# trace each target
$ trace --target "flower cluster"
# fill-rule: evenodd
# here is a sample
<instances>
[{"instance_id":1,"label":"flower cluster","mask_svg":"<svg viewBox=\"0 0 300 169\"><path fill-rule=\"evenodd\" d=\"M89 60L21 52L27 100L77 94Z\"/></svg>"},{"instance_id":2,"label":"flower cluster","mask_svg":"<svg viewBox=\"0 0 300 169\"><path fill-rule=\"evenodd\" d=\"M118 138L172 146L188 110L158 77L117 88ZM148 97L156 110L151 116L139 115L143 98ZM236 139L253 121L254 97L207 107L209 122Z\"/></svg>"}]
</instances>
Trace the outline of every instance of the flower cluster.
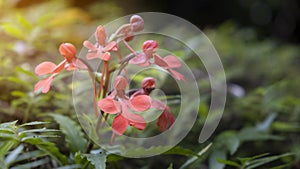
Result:
<instances>
[{"instance_id":1,"label":"flower cluster","mask_svg":"<svg viewBox=\"0 0 300 169\"><path fill-rule=\"evenodd\" d=\"M163 57L157 54L158 44L155 40L148 40L143 43L142 48L142 52L136 52L127 42L131 41L134 37L134 33L143 30L144 26L144 21L139 15L133 15L130 19L129 23L123 25L118 29L112 35L108 36L103 26L98 26L94 34L96 43L87 40L83 42L83 46L88 50L86 56L86 60L97 59L101 60L102 67L100 80L96 81L94 75L98 73L90 69L86 62L76 57L76 47L70 43L64 43L60 45L59 50L60 54L64 57L63 61L57 65L51 62L47 61L40 64L35 68L35 73L40 76L47 76L39 81L35 86L34 91L37 92L47 93L54 78L58 74L63 70L71 71L79 69L80 70L88 71L94 83L94 105L95 113L98 118L100 124L101 121L107 121L109 115L113 115L112 126L112 130L115 135L122 135L130 125L139 130L145 130L147 123L141 113L149 109L157 109L162 112L156 122L159 130L164 131L168 129L175 121L175 119L171 112L171 108L159 100L155 100L150 97L151 92L155 89L155 79L152 77L147 77L142 80L140 89L135 89L127 90L129 78L121 75L122 71L126 73L126 67L128 63L146 67L152 64L159 66L169 72L176 80L185 80L184 76L174 69L181 67L181 63L177 57L170 55ZM111 69L109 64L114 53L118 54L119 64L117 68ZM123 43L129 50L131 54L123 57L119 49L119 43ZM118 69L117 75L113 81L113 90L109 92L108 85L112 77L110 73ZM99 85L95 84L99 81Z\"/></svg>"}]
</instances>

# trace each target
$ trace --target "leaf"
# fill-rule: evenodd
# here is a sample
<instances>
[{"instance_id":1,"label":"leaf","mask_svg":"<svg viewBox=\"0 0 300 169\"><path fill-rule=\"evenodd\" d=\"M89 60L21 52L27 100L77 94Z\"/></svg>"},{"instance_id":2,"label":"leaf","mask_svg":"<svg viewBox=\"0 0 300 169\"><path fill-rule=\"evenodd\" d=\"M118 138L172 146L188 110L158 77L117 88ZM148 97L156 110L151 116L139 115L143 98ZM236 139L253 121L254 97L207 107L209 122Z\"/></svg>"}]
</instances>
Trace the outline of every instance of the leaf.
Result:
<instances>
[{"instance_id":1,"label":"leaf","mask_svg":"<svg viewBox=\"0 0 300 169\"><path fill-rule=\"evenodd\" d=\"M41 150L37 150L33 151L27 152L21 154L15 159L14 163L25 160L31 160L33 158L38 158L48 155L47 153Z\"/></svg>"},{"instance_id":2,"label":"leaf","mask_svg":"<svg viewBox=\"0 0 300 169\"><path fill-rule=\"evenodd\" d=\"M51 123L49 122L35 121L33 122L25 123L19 126L20 127L28 126L39 125L43 124L47 124Z\"/></svg>"},{"instance_id":3,"label":"leaf","mask_svg":"<svg viewBox=\"0 0 300 169\"><path fill-rule=\"evenodd\" d=\"M194 162L198 159L197 157L193 157L189 159L180 167L180 169L184 169L185 168ZM210 144L209 144L205 147L199 152L198 153L197 152L198 156L202 156L204 153L208 151L212 144L211 142Z\"/></svg>"},{"instance_id":4,"label":"leaf","mask_svg":"<svg viewBox=\"0 0 300 169\"><path fill-rule=\"evenodd\" d=\"M6 128L13 129L14 130L16 126L17 120L15 121L2 123L0 124L0 128Z\"/></svg>"},{"instance_id":5,"label":"leaf","mask_svg":"<svg viewBox=\"0 0 300 169\"><path fill-rule=\"evenodd\" d=\"M7 153L11 149L16 145L16 141L9 140L7 141L2 141L0 145L0 157L4 157Z\"/></svg>"},{"instance_id":6,"label":"leaf","mask_svg":"<svg viewBox=\"0 0 300 169\"><path fill-rule=\"evenodd\" d=\"M220 163L216 160L219 159L226 159L226 152L224 151L213 151L209 158L209 168L214 169L222 169L226 166L222 163Z\"/></svg>"},{"instance_id":7,"label":"leaf","mask_svg":"<svg viewBox=\"0 0 300 169\"><path fill-rule=\"evenodd\" d=\"M24 169L31 168L35 168L44 164L48 163L49 161L49 159L45 158L47 159L42 159L34 161L32 161L28 163L15 166L10 169Z\"/></svg>"},{"instance_id":8,"label":"leaf","mask_svg":"<svg viewBox=\"0 0 300 169\"><path fill-rule=\"evenodd\" d=\"M283 157L294 155L291 153L286 153L284 154L278 155L266 157L258 159L253 160L249 162L249 165L245 168L248 169L252 169L260 166L271 162L279 159Z\"/></svg>"},{"instance_id":9,"label":"leaf","mask_svg":"<svg viewBox=\"0 0 300 169\"><path fill-rule=\"evenodd\" d=\"M60 126L60 130L64 133L66 137L66 141L72 153L75 153L79 151L84 152L86 147L87 142L85 138L84 139L84 135L81 130L77 123L76 123L71 119L65 116L64 116L57 114L53 114L49 115L52 116L59 125Z\"/></svg>"},{"instance_id":10,"label":"leaf","mask_svg":"<svg viewBox=\"0 0 300 169\"><path fill-rule=\"evenodd\" d=\"M25 139L24 142L31 144L35 146L41 150L45 152L46 152L60 164L67 164L67 157L61 153L54 143L50 142L46 142L39 138L32 138L28 139Z\"/></svg>"},{"instance_id":11,"label":"leaf","mask_svg":"<svg viewBox=\"0 0 300 169\"><path fill-rule=\"evenodd\" d=\"M192 150L180 147L176 146L178 147L175 147L163 153L164 154L171 154L178 155L191 156L195 156L199 158L201 157L196 153L193 151ZM156 148L160 149L159 147Z\"/></svg>"},{"instance_id":12,"label":"leaf","mask_svg":"<svg viewBox=\"0 0 300 169\"><path fill-rule=\"evenodd\" d=\"M216 140L216 144L219 144L221 149L225 149L229 151L231 155L235 153L238 148L240 144L240 141L235 131L226 131L221 134L220 134Z\"/></svg>"},{"instance_id":13,"label":"leaf","mask_svg":"<svg viewBox=\"0 0 300 169\"><path fill-rule=\"evenodd\" d=\"M38 132L42 133L43 132L58 132L61 130L52 129L48 129L44 127L44 128L39 129L35 129L25 130L18 133L20 135L26 133L34 133Z\"/></svg>"},{"instance_id":14,"label":"leaf","mask_svg":"<svg viewBox=\"0 0 300 169\"><path fill-rule=\"evenodd\" d=\"M32 28L32 26L24 16L20 14L17 14L17 18L19 23L25 28L28 30L31 30Z\"/></svg>"},{"instance_id":15,"label":"leaf","mask_svg":"<svg viewBox=\"0 0 300 169\"><path fill-rule=\"evenodd\" d=\"M223 164L237 167L241 167L241 165L233 161L226 160L222 159L218 159L216 160L220 163L224 163Z\"/></svg>"},{"instance_id":16,"label":"leaf","mask_svg":"<svg viewBox=\"0 0 300 169\"><path fill-rule=\"evenodd\" d=\"M5 159L5 163L9 164L8 165L14 161L15 161L15 160L22 151L23 151L24 147L21 143L19 146L9 153L9 154Z\"/></svg>"},{"instance_id":17,"label":"leaf","mask_svg":"<svg viewBox=\"0 0 300 169\"><path fill-rule=\"evenodd\" d=\"M11 23L5 23L1 25L1 26L6 34L7 34L17 39L25 39L25 37L22 30Z\"/></svg>"},{"instance_id":18,"label":"leaf","mask_svg":"<svg viewBox=\"0 0 300 169\"><path fill-rule=\"evenodd\" d=\"M106 154L103 152L100 153L102 154L83 154L83 156L87 158L87 160L91 162L95 167L97 169L105 169L106 167Z\"/></svg>"},{"instance_id":19,"label":"leaf","mask_svg":"<svg viewBox=\"0 0 300 169\"><path fill-rule=\"evenodd\" d=\"M173 169L173 163L170 163L169 167L166 169Z\"/></svg>"}]
</instances>

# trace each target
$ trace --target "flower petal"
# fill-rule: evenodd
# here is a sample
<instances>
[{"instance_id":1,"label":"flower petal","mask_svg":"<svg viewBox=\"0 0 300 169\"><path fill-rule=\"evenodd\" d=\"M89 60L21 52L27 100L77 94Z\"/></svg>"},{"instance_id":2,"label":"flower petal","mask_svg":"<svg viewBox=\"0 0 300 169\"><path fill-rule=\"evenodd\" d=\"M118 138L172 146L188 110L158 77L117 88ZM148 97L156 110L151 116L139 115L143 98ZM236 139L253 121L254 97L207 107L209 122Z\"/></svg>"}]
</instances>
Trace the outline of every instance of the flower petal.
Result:
<instances>
[{"instance_id":1,"label":"flower petal","mask_svg":"<svg viewBox=\"0 0 300 169\"><path fill-rule=\"evenodd\" d=\"M99 25L96 30L95 35L97 41L99 45L104 46L106 42L106 34L105 30L102 25Z\"/></svg>"},{"instance_id":2,"label":"flower petal","mask_svg":"<svg viewBox=\"0 0 300 169\"><path fill-rule=\"evenodd\" d=\"M171 74L176 80L181 80L186 81L186 80L184 76L185 75L183 75L180 73L172 69L168 69L168 70Z\"/></svg>"},{"instance_id":3,"label":"flower petal","mask_svg":"<svg viewBox=\"0 0 300 169\"><path fill-rule=\"evenodd\" d=\"M116 51L117 50L116 45L117 47L117 43L114 41L113 41L109 43L103 48L104 53L105 52Z\"/></svg>"},{"instance_id":4,"label":"flower petal","mask_svg":"<svg viewBox=\"0 0 300 169\"><path fill-rule=\"evenodd\" d=\"M178 58L174 56L170 55L167 56L162 59L168 64L169 68L176 68L181 67L181 64Z\"/></svg>"},{"instance_id":5,"label":"flower petal","mask_svg":"<svg viewBox=\"0 0 300 169\"><path fill-rule=\"evenodd\" d=\"M166 69L170 67L168 65L167 62L164 61L163 58L162 59L159 55L155 54L153 55L154 59L154 63L161 67Z\"/></svg>"},{"instance_id":6,"label":"flower petal","mask_svg":"<svg viewBox=\"0 0 300 169\"><path fill-rule=\"evenodd\" d=\"M138 114L137 114L130 112L126 109L124 109L121 114L124 118L128 120L129 124L129 125L133 126L138 129L141 130L145 129L146 125L147 122L145 121L144 117Z\"/></svg>"},{"instance_id":7,"label":"flower petal","mask_svg":"<svg viewBox=\"0 0 300 169\"><path fill-rule=\"evenodd\" d=\"M113 120L112 125L113 132L118 135L122 135L126 130L129 124L128 120L121 115L117 115Z\"/></svg>"},{"instance_id":8,"label":"flower petal","mask_svg":"<svg viewBox=\"0 0 300 169\"><path fill-rule=\"evenodd\" d=\"M105 98L101 100L98 103L99 108L103 111L110 114L114 114L119 113L121 109L120 104L119 102L111 98Z\"/></svg>"},{"instance_id":9,"label":"flower petal","mask_svg":"<svg viewBox=\"0 0 300 169\"><path fill-rule=\"evenodd\" d=\"M127 80L123 77L124 76L119 75L115 78L114 83L114 89L117 90L125 90L128 84Z\"/></svg>"},{"instance_id":10,"label":"flower petal","mask_svg":"<svg viewBox=\"0 0 300 169\"><path fill-rule=\"evenodd\" d=\"M166 106L167 107L162 101L158 100L152 100L151 103L151 108L153 108L161 110L165 110Z\"/></svg>"},{"instance_id":11,"label":"flower petal","mask_svg":"<svg viewBox=\"0 0 300 169\"><path fill-rule=\"evenodd\" d=\"M128 62L131 64L136 64L137 65L146 63L149 59L148 58L144 53L140 54L139 54L133 58Z\"/></svg>"},{"instance_id":12,"label":"flower petal","mask_svg":"<svg viewBox=\"0 0 300 169\"><path fill-rule=\"evenodd\" d=\"M165 110L160 116L157 121L157 125L160 131L162 132L168 129L170 125L171 126L175 121L175 119L174 116L170 113L170 109L168 106Z\"/></svg>"},{"instance_id":13,"label":"flower petal","mask_svg":"<svg viewBox=\"0 0 300 169\"><path fill-rule=\"evenodd\" d=\"M144 111L150 108L151 106L151 98L149 96L145 95L139 95L137 96L136 96L132 98L130 98L129 103L130 101L129 106L132 110L140 112Z\"/></svg>"},{"instance_id":14,"label":"flower petal","mask_svg":"<svg viewBox=\"0 0 300 169\"><path fill-rule=\"evenodd\" d=\"M36 66L35 71L36 74L39 75L43 75L52 73L56 66L54 63L46 61L47 62L43 62Z\"/></svg>"},{"instance_id":15,"label":"flower petal","mask_svg":"<svg viewBox=\"0 0 300 169\"><path fill-rule=\"evenodd\" d=\"M42 90L42 93L47 93L50 89L51 84L54 79L55 74L53 75L50 76L50 77L40 80L34 87L34 92L36 93L41 90Z\"/></svg>"},{"instance_id":16,"label":"flower petal","mask_svg":"<svg viewBox=\"0 0 300 169\"><path fill-rule=\"evenodd\" d=\"M97 49L91 42L86 40L86 41L83 42L83 46L90 50L95 51L93 50L97 50Z\"/></svg>"}]
</instances>

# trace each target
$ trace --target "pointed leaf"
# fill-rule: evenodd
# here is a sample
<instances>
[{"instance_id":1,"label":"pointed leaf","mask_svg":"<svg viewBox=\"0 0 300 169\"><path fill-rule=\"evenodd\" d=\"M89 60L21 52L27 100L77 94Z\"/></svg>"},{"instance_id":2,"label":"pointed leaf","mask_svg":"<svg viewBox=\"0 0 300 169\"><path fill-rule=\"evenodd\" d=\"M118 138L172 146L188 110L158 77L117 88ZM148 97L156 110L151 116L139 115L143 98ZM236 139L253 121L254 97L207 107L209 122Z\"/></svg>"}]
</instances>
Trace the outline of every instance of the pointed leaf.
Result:
<instances>
[{"instance_id":1,"label":"pointed leaf","mask_svg":"<svg viewBox=\"0 0 300 169\"><path fill-rule=\"evenodd\" d=\"M77 123L68 117L62 115L56 114L51 114L51 115L60 126L59 126L61 131L65 134L66 138L66 141L71 151L72 152L74 153L79 151L84 152L86 147L87 141L84 137L84 135L81 129Z\"/></svg>"},{"instance_id":2,"label":"pointed leaf","mask_svg":"<svg viewBox=\"0 0 300 169\"><path fill-rule=\"evenodd\" d=\"M106 169L106 159L107 157L105 153L103 152L100 153L102 154L85 154L82 156L85 156L89 162L90 161L95 167L95 169Z\"/></svg>"}]
</instances>

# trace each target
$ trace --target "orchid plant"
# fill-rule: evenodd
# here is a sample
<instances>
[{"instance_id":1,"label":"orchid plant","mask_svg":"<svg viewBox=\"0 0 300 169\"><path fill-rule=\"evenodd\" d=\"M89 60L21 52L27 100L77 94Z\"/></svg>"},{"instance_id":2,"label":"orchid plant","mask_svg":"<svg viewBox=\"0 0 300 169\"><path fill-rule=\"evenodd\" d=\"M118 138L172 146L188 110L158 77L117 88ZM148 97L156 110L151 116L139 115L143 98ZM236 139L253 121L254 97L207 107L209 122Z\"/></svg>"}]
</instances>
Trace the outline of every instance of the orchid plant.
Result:
<instances>
[{"instance_id":1,"label":"orchid plant","mask_svg":"<svg viewBox=\"0 0 300 169\"><path fill-rule=\"evenodd\" d=\"M162 112L158 118L156 124L161 132L165 131L175 122L175 118L170 107L161 101L153 99L150 95L155 88L156 81L155 77L146 77L142 80L140 89L128 89L128 83L131 79L126 74L126 68L130 63L142 67L148 67L154 64L166 70L174 79L186 81L184 76L175 69L180 68L181 64L179 60L176 56L170 55L163 57L156 52L159 46L156 40L147 40L143 42L141 51L137 51L132 48L128 42L134 38L135 33L144 30L144 20L139 15L133 15L130 19L129 23L120 26L114 33L109 36L103 26L98 26L94 34L96 40L95 44L87 40L83 42L83 45L88 51L85 56L87 60L101 60L101 71L94 71L86 61L78 57L75 46L70 43L64 43L60 45L59 50L64 59L61 63L57 64L47 61L43 62L36 66L35 73L39 76L43 77L34 87L35 92L47 93L50 89L51 84L56 76L63 70L71 71L76 70L88 71L93 82L94 104L95 117L100 121L96 124L107 122L108 116L113 116L112 125L112 143L115 135L123 135L130 125L139 130L144 130L147 124L146 120L139 114L151 108L159 110ZM131 53L124 56L119 49L119 44L123 44ZM117 66L110 64L111 58L116 55L118 62ZM113 82L113 89L109 91L108 86L110 82ZM118 71L113 80L112 72Z\"/></svg>"}]
</instances>

